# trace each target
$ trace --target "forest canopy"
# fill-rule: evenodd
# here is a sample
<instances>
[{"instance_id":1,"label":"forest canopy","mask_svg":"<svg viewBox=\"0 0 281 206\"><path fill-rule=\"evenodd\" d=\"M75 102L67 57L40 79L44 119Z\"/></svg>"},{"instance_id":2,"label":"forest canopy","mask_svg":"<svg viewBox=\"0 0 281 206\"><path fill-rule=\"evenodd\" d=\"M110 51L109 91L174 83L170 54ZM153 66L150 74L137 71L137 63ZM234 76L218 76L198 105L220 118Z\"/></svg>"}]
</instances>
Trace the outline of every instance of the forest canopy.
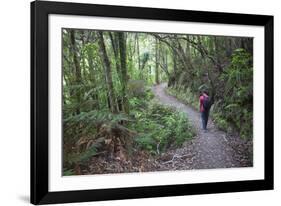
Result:
<instances>
[{"instance_id":1,"label":"forest canopy","mask_svg":"<svg viewBox=\"0 0 281 206\"><path fill-rule=\"evenodd\" d=\"M213 36L185 34L170 34L135 32L88 30L84 29L70 29L64 28L62 32L63 49L62 53L63 87L63 167L64 175L144 171L162 170L154 163L146 161L150 158L164 153L170 149L178 147L196 136L196 131L190 123L188 115L161 104L154 98L155 94L152 89L155 85L166 84L165 92L198 110L199 92L203 90L208 90L212 99L211 116L218 128L226 132L234 133L242 139L252 140L253 131L253 38L243 37Z\"/></svg>"}]
</instances>

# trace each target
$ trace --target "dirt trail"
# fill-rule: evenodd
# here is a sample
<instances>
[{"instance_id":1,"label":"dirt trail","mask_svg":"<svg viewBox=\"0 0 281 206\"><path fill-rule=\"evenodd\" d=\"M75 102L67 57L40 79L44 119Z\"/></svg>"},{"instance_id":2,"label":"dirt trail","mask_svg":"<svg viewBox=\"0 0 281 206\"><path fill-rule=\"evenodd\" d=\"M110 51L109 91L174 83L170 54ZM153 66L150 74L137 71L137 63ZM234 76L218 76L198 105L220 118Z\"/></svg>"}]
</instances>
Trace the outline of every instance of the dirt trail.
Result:
<instances>
[{"instance_id":1,"label":"dirt trail","mask_svg":"<svg viewBox=\"0 0 281 206\"><path fill-rule=\"evenodd\" d=\"M241 167L247 167L252 166L251 155L251 150L252 146L251 142L245 141L238 137L228 136L225 132L218 130L211 119L208 121L208 131L205 133L201 128L200 113L188 105L185 105L175 98L165 93L166 84L164 83L159 85L154 86L152 90L155 96L159 101L159 103L175 108L180 111L186 113L190 122L196 130L197 135L193 140L186 143L180 148L168 151L163 157L158 160L160 170L164 170L199 169L218 168Z\"/></svg>"}]
</instances>

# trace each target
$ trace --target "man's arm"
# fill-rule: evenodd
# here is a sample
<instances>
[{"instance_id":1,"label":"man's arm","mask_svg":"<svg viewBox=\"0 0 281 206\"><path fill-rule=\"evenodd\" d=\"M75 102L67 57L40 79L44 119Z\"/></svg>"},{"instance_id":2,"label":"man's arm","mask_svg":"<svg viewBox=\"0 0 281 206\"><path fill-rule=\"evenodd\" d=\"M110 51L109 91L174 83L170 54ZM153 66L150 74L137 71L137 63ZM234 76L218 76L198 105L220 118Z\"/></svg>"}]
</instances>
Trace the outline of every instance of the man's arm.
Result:
<instances>
[{"instance_id":1,"label":"man's arm","mask_svg":"<svg viewBox=\"0 0 281 206\"><path fill-rule=\"evenodd\" d=\"M203 102L203 97L202 94L199 98L199 110L201 113L201 109Z\"/></svg>"}]
</instances>

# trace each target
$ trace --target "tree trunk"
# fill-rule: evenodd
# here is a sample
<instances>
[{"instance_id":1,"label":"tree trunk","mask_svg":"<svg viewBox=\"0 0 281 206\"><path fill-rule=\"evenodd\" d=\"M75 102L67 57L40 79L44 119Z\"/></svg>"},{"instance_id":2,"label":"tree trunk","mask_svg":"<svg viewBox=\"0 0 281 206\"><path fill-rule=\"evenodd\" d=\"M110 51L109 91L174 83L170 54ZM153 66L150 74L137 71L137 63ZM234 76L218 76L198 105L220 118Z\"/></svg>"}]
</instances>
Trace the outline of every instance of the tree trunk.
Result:
<instances>
[{"instance_id":1,"label":"tree trunk","mask_svg":"<svg viewBox=\"0 0 281 206\"><path fill-rule=\"evenodd\" d=\"M138 64L138 70L140 78L142 79L141 63L140 56L139 41L139 36L138 35L140 34L136 34L136 38L137 48Z\"/></svg>"},{"instance_id":2,"label":"tree trunk","mask_svg":"<svg viewBox=\"0 0 281 206\"><path fill-rule=\"evenodd\" d=\"M126 56L126 41L123 32L118 32L119 52L120 54L121 75L121 91L122 95L123 109L125 112L125 113L129 114L129 104L127 96L127 86L128 78L127 73Z\"/></svg>"},{"instance_id":3,"label":"tree trunk","mask_svg":"<svg viewBox=\"0 0 281 206\"><path fill-rule=\"evenodd\" d=\"M116 100L115 96L113 83L112 79L111 68L110 62L108 58L104 42L103 33L104 32L99 31L98 34L99 41L98 41L100 49L100 55L102 59L105 73L105 77L107 86L108 94L108 99L111 111L114 113L117 113Z\"/></svg>"},{"instance_id":4,"label":"tree trunk","mask_svg":"<svg viewBox=\"0 0 281 206\"><path fill-rule=\"evenodd\" d=\"M120 64L118 52L119 52L119 45L117 37L118 39L118 37L116 33L117 32L109 32L109 34L112 46L115 59L115 64L118 76L120 81L121 81L121 73Z\"/></svg>"},{"instance_id":5,"label":"tree trunk","mask_svg":"<svg viewBox=\"0 0 281 206\"><path fill-rule=\"evenodd\" d=\"M93 56L93 48L91 47L87 49L87 58L89 66L90 81L94 86L95 87L97 86L96 79L96 75L94 67ZM92 97L95 102L93 105L93 109L95 108L99 109L99 99L98 92L94 92L92 95Z\"/></svg>"},{"instance_id":6,"label":"tree trunk","mask_svg":"<svg viewBox=\"0 0 281 206\"><path fill-rule=\"evenodd\" d=\"M159 39L155 38L155 80L156 84L159 84L159 51L158 44L158 40Z\"/></svg>"},{"instance_id":7,"label":"tree trunk","mask_svg":"<svg viewBox=\"0 0 281 206\"><path fill-rule=\"evenodd\" d=\"M75 32L74 30L70 30L70 38L71 46L73 57L74 66L75 70L75 82L76 86L80 85L81 83L81 74L80 61L77 55L75 37ZM76 90L75 94L77 102L77 105L81 103L81 92L79 90L79 86ZM76 109L76 114L79 114L80 112L80 110L78 106Z\"/></svg>"}]
</instances>

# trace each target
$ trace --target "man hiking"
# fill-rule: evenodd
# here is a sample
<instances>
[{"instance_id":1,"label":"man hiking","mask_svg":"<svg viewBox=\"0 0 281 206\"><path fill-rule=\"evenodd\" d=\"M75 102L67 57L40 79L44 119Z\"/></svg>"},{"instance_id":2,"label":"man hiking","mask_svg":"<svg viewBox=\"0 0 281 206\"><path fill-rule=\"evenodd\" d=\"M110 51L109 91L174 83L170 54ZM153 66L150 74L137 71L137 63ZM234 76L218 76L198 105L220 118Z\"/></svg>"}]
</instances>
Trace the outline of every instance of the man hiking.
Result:
<instances>
[{"instance_id":1,"label":"man hiking","mask_svg":"<svg viewBox=\"0 0 281 206\"><path fill-rule=\"evenodd\" d=\"M207 126L209 114L209 111L211 106L211 102L208 91L203 90L205 91L201 92L200 93L199 101L200 105L200 109L202 124L202 128L206 133L207 129Z\"/></svg>"}]
</instances>

